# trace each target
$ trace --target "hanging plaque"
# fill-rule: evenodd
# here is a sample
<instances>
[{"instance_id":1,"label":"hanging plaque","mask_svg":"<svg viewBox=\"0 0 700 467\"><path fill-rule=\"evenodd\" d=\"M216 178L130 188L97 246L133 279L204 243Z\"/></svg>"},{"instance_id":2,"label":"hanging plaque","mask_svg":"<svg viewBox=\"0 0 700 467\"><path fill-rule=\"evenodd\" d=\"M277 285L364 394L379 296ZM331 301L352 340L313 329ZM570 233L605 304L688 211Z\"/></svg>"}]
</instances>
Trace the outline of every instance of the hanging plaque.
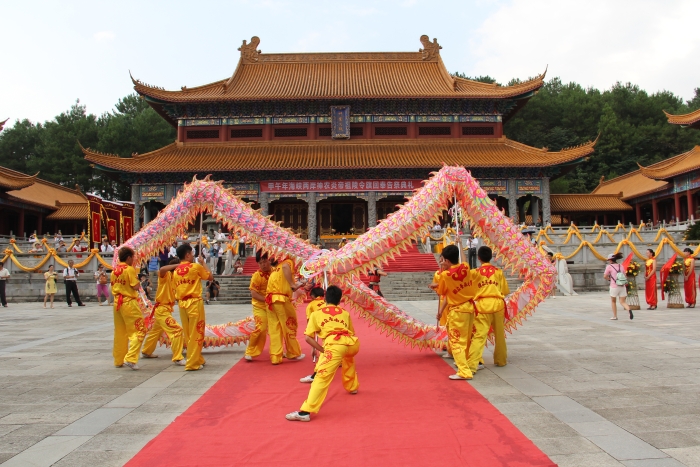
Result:
<instances>
[{"instance_id":1,"label":"hanging plaque","mask_svg":"<svg viewBox=\"0 0 700 467\"><path fill-rule=\"evenodd\" d=\"M330 109L331 114L332 134L332 139L350 139L350 120L349 116L350 106L331 106Z\"/></svg>"}]
</instances>

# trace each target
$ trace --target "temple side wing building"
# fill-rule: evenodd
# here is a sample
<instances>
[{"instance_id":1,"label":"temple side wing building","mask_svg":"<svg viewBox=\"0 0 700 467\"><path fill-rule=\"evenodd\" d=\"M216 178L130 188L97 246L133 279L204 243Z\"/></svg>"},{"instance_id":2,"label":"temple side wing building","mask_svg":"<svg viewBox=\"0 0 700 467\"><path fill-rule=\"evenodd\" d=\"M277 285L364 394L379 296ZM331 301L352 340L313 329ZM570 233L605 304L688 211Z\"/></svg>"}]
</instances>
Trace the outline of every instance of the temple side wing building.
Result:
<instances>
[{"instance_id":1,"label":"temple side wing building","mask_svg":"<svg viewBox=\"0 0 700 467\"><path fill-rule=\"evenodd\" d=\"M177 141L157 151L125 158L85 149L85 158L99 169L113 173L132 185L132 201L137 205L135 228L148 221L195 175L211 174L288 228L315 243L320 237L360 234L395 210L432 172L446 164L463 166L470 170L507 214L522 222L527 217L534 223L551 220L549 181L572 169L593 154L594 142L556 152L530 147L509 139L503 133L503 126L544 84L544 74L509 87L483 83L452 76L443 65L437 40L421 36L422 47L417 52L315 53L266 54L257 49L261 40L255 37L241 45L239 62L232 76L203 86L170 91L133 79L134 89L169 123L177 128Z\"/></svg>"}]
</instances>

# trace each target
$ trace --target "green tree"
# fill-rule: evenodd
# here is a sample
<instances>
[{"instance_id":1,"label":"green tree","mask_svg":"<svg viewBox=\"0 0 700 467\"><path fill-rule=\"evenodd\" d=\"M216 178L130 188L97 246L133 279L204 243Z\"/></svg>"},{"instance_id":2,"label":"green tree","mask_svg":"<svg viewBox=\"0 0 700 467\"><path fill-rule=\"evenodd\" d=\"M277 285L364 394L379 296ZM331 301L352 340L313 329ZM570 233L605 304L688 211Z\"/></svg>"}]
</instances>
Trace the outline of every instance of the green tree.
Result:
<instances>
[{"instance_id":1,"label":"green tree","mask_svg":"<svg viewBox=\"0 0 700 467\"><path fill-rule=\"evenodd\" d=\"M21 172L26 173L31 172L27 165L31 159L36 157L36 148L39 143L42 130L42 125L35 125L27 119L20 121L18 120L12 128L5 128L0 134L0 153L3 166Z\"/></svg>"}]
</instances>

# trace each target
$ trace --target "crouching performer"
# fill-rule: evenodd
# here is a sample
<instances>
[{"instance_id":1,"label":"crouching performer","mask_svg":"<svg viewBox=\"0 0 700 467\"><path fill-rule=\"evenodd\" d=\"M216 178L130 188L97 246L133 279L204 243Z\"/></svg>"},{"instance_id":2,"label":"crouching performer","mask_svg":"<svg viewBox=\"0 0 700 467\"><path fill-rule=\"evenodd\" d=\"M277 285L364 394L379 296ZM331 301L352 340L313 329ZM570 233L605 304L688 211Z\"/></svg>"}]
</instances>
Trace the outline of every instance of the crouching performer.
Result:
<instances>
[{"instance_id":1,"label":"crouching performer","mask_svg":"<svg viewBox=\"0 0 700 467\"><path fill-rule=\"evenodd\" d=\"M310 421L310 413L318 413L337 370L341 368L343 387L351 394L357 394L359 383L355 367L354 357L359 351L360 344L359 339L355 336L352 321L348 312L339 306L342 295L341 289L336 286L329 286L326 291L325 302L326 306L311 314L305 333L306 342L317 350L320 356L316 368L316 374L311 385L309 395L302 405L300 410L286 415L287 420L294 421ZM325 341L322 347L314 338L316 334Z\"/></svg>"}]
</instances>

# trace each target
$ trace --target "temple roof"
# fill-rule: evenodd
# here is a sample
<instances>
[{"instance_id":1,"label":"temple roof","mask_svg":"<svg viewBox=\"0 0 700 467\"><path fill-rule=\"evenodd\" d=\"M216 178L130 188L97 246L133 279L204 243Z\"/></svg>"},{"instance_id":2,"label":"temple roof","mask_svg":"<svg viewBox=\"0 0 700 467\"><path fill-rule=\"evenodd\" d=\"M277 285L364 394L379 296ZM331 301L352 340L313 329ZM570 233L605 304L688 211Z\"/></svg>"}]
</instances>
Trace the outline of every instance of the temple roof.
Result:
<instances>
[{"instance_id":1,"label":"temple roof","mask_svg":"<svg viewBox=\"0 0 700 467\"><path fill-rule=\"evenodd\" d=\"M675 115L664 112L667 117L669 123L674 124L696 128L700 128L700 108L694 111L686 114L679 115Z\"/></svg>"},{"instance_id":2,"label":"temple roof","mask_svg":"<svg viewBox=\"0 0 700 467\"><path fill-rule=\"evenodd\" d=\"M498 99L528 97L543 86L545 73L525 82L509 86L483 83L451 76L440 58L439 45L435 39L431 43L427 36L421 36L423 47L417 52L304 53L264 54L255 49L261 40L254 36L249 45L243 40L240 59L236 69L231 77L209 84L192 88L183 87L180 91L167 91L162 88L147 85L132 78L135 90L140 94L156 101L173 103L266 100L377 98L455 98Z\"/></svg>"},{"instance_id":3,"label":"temple roof","mask_svg":"<svg viewBox=\"0 0 700 467\"><path fill-rule=\"evenodd\" d=\"M0 189L7 190L18 190L29 186L35 183L38 174L31 176L9 169L0 166Z\"/></svg>"},{"instance_id":4,"label":"temple roof","mask_svg":"<svg viewBox=\"0 0 700 467\"><path fill-rule=\"evenodd\" d=\"M56 209L57 203L85 203L87 206L87 201L83 194L78 190L65 187L37 178L32 185L19 189L7 192L8 196L22 202L33 204L52 209Z\"/></svg>"},{"instance_id":5,"label":"temple roof","mask_svg":"<svg viewBox=\"0 0 700 467\"><path fill-rule=\"evenodd\" d=\"M627 200L658 191L664 190L669 187L669 182L653 180L643 175L640 169L607 181L602 179L599 185L595 188L591 194L612 194L616 195L622 193L622 199Z\"/></svg>"},{"instance_id":6,"label":"temple roof","mask_svg":"<svg viewBox=\"0 0 700 467\"><path fill-rule=\"evenodd\" d=\"M700 168L700 146L696 146L688 152L670 158L660 162L651 165L647 167L640 166L640 171L645 177L656 180L667 180L677 176Z\"/></svg>"},{"instance_id":7,"label":"temple roof","mask_svg":"<svg viewBox=\"0 0 700 467\"><path fill-rule=\"evenodd\" d=\"M579 162L594 152L595 141L557 152L534 148L511 140L505 137L495 138L413 139L370 139L217 143L175 143L149 153L126 158L83 149L86 159L103 168L134 173L229 171L242 171L324 169L418 168L435 169L447 165L464 166L468 168L485 167L548 167Z\"/></svg>"},{"instance_id":8,"label":"temple roof","mask_svg":"<svg viewBox=\"0 0 700 467\"><path fill-rule=\"evenodd\" d=\"M47 220L68 220L87 219L89 216L89 203L84 199L82 203L62 203L57 201L56 204L57 210L46 217Z\"/></svg>"},{"instance_id":9,"label":"temple roof","mask_svg":"<svg viewBox=\"0 0 700 467\"><path fill-rule=\"evenodd\" d=\"M619 194L553 194L550 196L551 210L553 212L565 213L578 212L615 212L633 210L632 206L623 201Z\"/></svg>"}]
</instances>

